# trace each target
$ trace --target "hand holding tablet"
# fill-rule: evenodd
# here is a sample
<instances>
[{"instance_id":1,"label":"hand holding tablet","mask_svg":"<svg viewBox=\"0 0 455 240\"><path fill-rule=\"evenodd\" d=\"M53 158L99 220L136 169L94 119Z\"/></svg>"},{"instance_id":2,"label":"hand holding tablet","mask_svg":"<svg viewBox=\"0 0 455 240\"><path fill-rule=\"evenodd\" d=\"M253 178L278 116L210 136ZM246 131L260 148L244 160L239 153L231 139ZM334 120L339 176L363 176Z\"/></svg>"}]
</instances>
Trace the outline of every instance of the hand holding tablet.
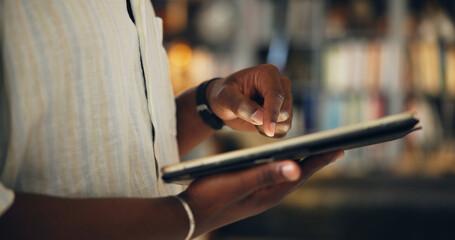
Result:
<instances>
[{"instance_id":1,"label":"hand holding tablet","mask_svg":"<svg viewBox=\"0 0 455 240\"><path fill-rule=\"evenodd\" d=\"M414 113L401 113L374 120L351 125L329 130L306 135L256 147L238 150L230 152L202 158L195 159L177 164L166 166L162 169L162 177L165 182L188 183L197 178L217 173L232 171L247 168L268 162L285 159L290 159L301 160L309 156L340 150L346 150L370 145L393 140L404 137L411 132L422 128L414 126L420 121L416 118Z\"/></svg>"}]
</instances>

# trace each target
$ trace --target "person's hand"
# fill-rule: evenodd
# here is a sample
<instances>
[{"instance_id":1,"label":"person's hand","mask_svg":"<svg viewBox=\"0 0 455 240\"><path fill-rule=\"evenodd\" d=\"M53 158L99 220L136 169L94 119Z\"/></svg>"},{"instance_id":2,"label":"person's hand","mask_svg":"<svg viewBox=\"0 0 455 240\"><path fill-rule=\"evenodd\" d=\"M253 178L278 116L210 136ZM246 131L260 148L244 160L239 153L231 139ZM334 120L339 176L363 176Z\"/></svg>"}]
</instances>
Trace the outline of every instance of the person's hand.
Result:
<instances>
[{"instance_id":1,"label":"person's hand","mask_svg":"<svg viewBox=\"0 0 455 240\"><path fill-rule=\"evenodd\" d=\"M245 69L235 73L225 78L212 82L207 89L207 98L211 107L213 112L229 126L234 129L246 131L256 131L256 129L270 137L283 137L289 130L292 123L292 97L290 89L290 82L288 78L280 74L277 68L270 64L266 64Z\"/></svg>"},{"instance_id":2,"label":"person's hand","mask_svg":"<svg viewBox=\"0 0 455 240\"><path fill-rule=\"evenodd\" d=\"M286 160L269 163L252 168L235 172L209 176L195 181L180 196L186 200L194 213L196 223L195 236L199 235L203 233L239 220L259 213L278 204L284 197L300 186L312 175L323 167L344 155L343 150L322 155L311 157L304 160L299 164L291 160Z\"/></svg>"}]
</instances>

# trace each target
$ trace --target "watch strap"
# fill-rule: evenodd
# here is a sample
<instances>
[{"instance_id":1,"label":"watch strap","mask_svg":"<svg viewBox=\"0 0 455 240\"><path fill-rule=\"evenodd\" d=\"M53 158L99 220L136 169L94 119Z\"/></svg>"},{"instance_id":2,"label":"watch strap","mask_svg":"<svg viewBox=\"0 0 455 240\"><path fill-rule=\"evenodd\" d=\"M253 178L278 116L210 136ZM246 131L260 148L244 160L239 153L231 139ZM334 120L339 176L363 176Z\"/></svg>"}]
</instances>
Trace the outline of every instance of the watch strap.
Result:
<instances>
[{"instance_id":1,"label":"watch strap","mask_svg":"<svg viewBox=\"0 0 455 240\"><path fill-rule=\"evenodd\" d=\"M224 122L217 116L213 113L212 109L211 109L206 97L206 90L209 84L213 81L220 79L221 78L216 78L209 80L202 83L197 87L196 94L196 105L197 105L196 109L198 113L201 117L204 122L212 128L216 130L220 130L224 125Z\"/></svg>"}]
</instances>

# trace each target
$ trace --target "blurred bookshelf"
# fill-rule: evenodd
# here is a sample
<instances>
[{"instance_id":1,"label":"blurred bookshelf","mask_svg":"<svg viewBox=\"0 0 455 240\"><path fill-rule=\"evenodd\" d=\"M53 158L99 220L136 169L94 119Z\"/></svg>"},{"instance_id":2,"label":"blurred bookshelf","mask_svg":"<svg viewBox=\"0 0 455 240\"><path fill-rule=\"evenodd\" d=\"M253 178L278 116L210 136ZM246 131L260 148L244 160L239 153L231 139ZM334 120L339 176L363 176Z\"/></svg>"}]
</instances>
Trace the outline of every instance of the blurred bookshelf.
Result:
<instances>
[{"instance_id":1,"label":"blurred bookshelf","mask_svg":"<svg viewBox=\"0 0 455 240\"><path fill-rule=\"evenodd\" d=\"M417 111L423 129L397 141L349 151L346 156L314 176L305 187L289 197L277 209L221 230L215 239L299 239L303 236L313 239L356 238L382 239L389 235L379 230L401 222L410 222L401 226L404 232L394 227L387 233L404 238L427 239L426 233L440 231L436 237L446 239L455 234L444 222L455 220L455 201L445 201L454 197L452 193L455 184L455 1L448 0L212 0L152 0L157 14L164 18L165 28L164 45L168 51L174 90L176 94L214 76L225 76L240 69L263 63L273 63L292 80L294 100L294 116L293 127L287 137L297 136L406 111ZM188 155L185 159L254 146L277 140L250 133L240 133L225 128ZM316 218L315 223L300 231L283 228L277 231L272 223L290 217L301 219ZM304 202L311 199L321 204L304 206L296 202ZM348 204L364 194L361 205ZM378 214L377 221L361 221L366 217ZM267 237L260 225L271 227ZM342 191L347 192L341 200L334 196ZM377 195L384 201L374 201ZM326 223L328 227L322 230L320 226ZM353 221L343 223L345 217ZM432 225L426 218L434 219ZM257 226L253 230L247 226ZM295 224L286 224L298 228Z\"/></svg>"}]
</instances>

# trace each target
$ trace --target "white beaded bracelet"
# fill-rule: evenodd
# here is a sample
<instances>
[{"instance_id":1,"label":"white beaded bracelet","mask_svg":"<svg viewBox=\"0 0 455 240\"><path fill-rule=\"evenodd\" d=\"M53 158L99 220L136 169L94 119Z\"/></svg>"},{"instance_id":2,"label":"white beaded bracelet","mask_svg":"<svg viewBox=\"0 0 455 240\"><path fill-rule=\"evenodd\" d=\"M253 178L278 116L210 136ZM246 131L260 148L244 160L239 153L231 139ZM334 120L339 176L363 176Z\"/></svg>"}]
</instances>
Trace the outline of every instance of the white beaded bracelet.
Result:
<instances>
[{"instance_id":1,"label":"white beaded bracelet","mask_svg":"<svg viewBox=\"0 0 455 240\"><path fill-rule=\"evenodd\" d=\"M184 208L187 214L189 221L189 230L185 240L189 240L192 238L195 228L195 223L194 216L191 209L186 201L179 196L177 195L176 194L175 198L178 199Z\"/></svg>"}]
</instances>

